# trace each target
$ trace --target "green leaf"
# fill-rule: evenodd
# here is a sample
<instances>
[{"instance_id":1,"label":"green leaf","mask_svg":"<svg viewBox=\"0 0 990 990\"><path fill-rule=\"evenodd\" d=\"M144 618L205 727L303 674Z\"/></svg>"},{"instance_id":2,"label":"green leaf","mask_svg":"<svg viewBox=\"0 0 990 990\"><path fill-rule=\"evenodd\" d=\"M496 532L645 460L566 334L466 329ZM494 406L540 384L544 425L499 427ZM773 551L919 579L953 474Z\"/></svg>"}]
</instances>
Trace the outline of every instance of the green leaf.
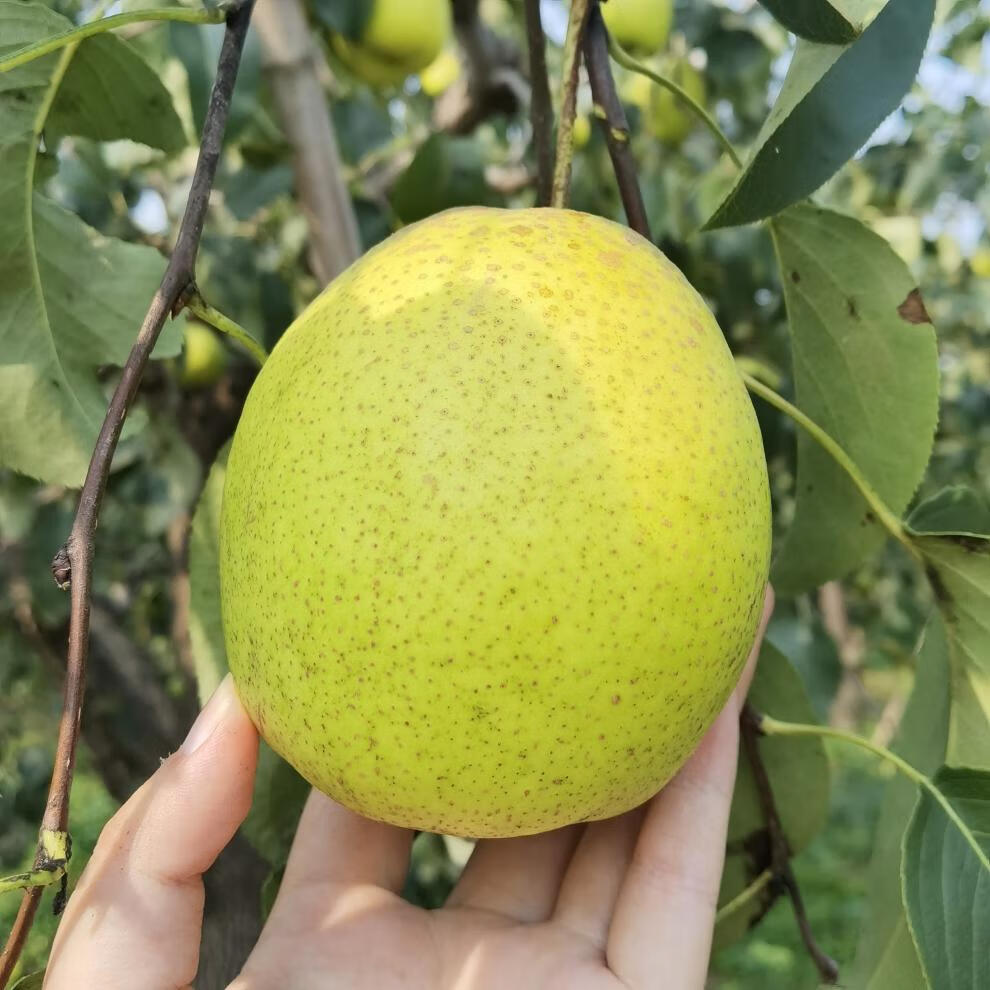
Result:
<instances>
[{"instance_id":1,"label":"green leaf","mask_svg":"<svg viewBox=\"0 0 990 990\"><path fill-rule=\"evenodd\" d=\"M896 515L903 511L923 476L930 454L938 415L938 372L935 336L906 265L881 237L853 218L805 204L791 208L771 222L790 324L796 404L844 448L867 480ZM800 430L797 437L796 514L774 562L773 581L782 591L802 591L842 576L875 552L886 536L850 479L816 441Z\"/></svg>"},{"instance_id":2,"label":"green leaf","mask_svg":"<svg viewBox=\"0 0 990 990\"><path fill-rule=\"evenodd\" d=\"M0 463L49 482L80 485L106 408L106 390L96 373L101 366L123 364L166 263L154 249L106 238L57 205L34 193L34 166L41 133L72 52L66 49L0 75L0 171L6 180L0 186ZM42 7L0 2L0 55L47 36L68 22ZM178 353L181 337L177 328L162 335L155 357Z\"/></svg>"},{"instance_id":3,"label":"green leaf","mask_svg":"<svg viewBox=\"0 0 990 990\"><path fill-rule=\"evenodd\" d=\"M965 535L990 538L990 505L973 489L961 486L952 486L942 490L916 507L906 521L909 528L915 532L930 535Z\"/></svg>"},{"instance_id":4,"label":"green leaf","mask_svg":"<svg viewBox=\"0 0 990 990\"><path fill-rule=\"evenodd\" d=\"M948 631L952 700L949 734L945 762L951 765L990 770L990 537L977 532L986 522L986 508L975 495L961 497L956 491L939 494L916 509L909 522L910 532L926 563L926 571ZM918 527L931 519L942 532L937 535L921 532ZM958 528L956 532L945 534L944 529L950 524ZM975 513L963 515L966 505Z\"/></svg>"},{"instance_id":5,"label":"green leaf","mask_svg":"<svg viewBox=\"0 0 990 990\"><path fill-rule=\"evenodd\" d=\"M45 974L45 970L39 970L22 977L11 986L10 990L42 990Z\"/></svg>"},{"instance_id":6,"label":"green leaf","mask_svg":"<svg viewBox=\"0 0 990 990\"><path fill-rule=\"evenodd\" d=\"M856 26L848 20L843 13L827 0L761 0L762 5L768 9L778 21L789 30L800 37L813 41L832 44L845 44L855 38L858 32Z\"/></svg>"},{"instance_id":7,"label":"green leaf","mask_svg":"<svg viewBox=\"0 0 990 990\"><path fill-rule=\"evenodd\" d=\"M909 929L901 895L900 865L902 840L917 800L917 789L911 781L898 774L888 785L876 831L876 840L869 872L867 919L860 938L855 960L848 977L848 985L866 990L928 990ZM932 774L943 761L949 729L949 670L947 633L941 618L936 615L928 625L919 655L915 684L899 728L895 751L908 762L926 774Z\"/></svg>"},{"instance_id":8,"label":"green leaf","mask_svg":"<svg viewBox=\"0 0 990 990\"><path fill-rule=\"evenodd\" d=\"M502 198L488 186L484 176L484 158L481 148L475 140L468 138L451 138L439 133L431 136L418 150L413 160L394 186L391 196L392 207L403 222L409 224L451 207L474 205L496 206L502 204Z\"/></svg>"},{"instance_id":9,"label":"green leaf","mask_svg":"<svg viewBox=\"0 0 990 990\"><path fill-rule=\"evenodd\" d=\"M84 40L69 63L47 121L45 134L77 135L99 140L129 139L170 153L184 148L187 142L182 123L174 108L171 97L158 75L137 51L119 37L108 33Z\"/></svg>"},{"instance_id":10,"label":"green leaf","mask_svg":"<svg viewBox=\"0 0 990 990\"><path fill-rule=\"evenodd\" d=\"M220 452L209 473L192 519L189 541L189 578L190 586L189 629L200 703L205 703L228 671L221 615L219 569L219 526L227 458L230 447L229 441Z\"/></svg>"},{"instance_id":11,"label":"green leaf","mask_svg":"<svg viewBox=\"0 0 990 990\"><path fill-rule=\"evenodd\" d=\"M912 932L929 985L940 990L986 990L990 982L990 772L942 767L933 780L958 815L969 834L965 834L927 790L923 790L903 845L903 893Z\"/></svg>"},{"instance_id":12,"label":"green leaf","mask_svg":"<svg viewBox=\"0 0 990 990\"><path fill-rule=\"evenodd\" d=\"M707 229L743 224L772 215L813 193L862 146L885 117L895 109L915 78L933 20L934 0L889 0L883 10L855 42L845 47L799 41L780 94L755 143L755 149L732 190L705 225Z\"/></svg>"},{"instance_id":13,"label":"green leaf","mask_svg":"<svg viewBox=\"0 0 990 990\"><path fill-rule=\"evenodd\" d=\"M829 766L821 739L813 737L790 739L768 737L760 740L760 750L771 781L777 808L792 851L799 853L823 827L827 817L829 793ZM724 906L769 866L769 838L749 764L742 753L739 760L729 823L726 860L718 903ZM764 642L748 698L755 708L779 718L804 722L815 722L815 716L801 680L785 656L768 642ZM764 914L770 902L769 890L720 922L716 932L716 944L721 947L738 938Z\"/></svg>"}]
</instances>

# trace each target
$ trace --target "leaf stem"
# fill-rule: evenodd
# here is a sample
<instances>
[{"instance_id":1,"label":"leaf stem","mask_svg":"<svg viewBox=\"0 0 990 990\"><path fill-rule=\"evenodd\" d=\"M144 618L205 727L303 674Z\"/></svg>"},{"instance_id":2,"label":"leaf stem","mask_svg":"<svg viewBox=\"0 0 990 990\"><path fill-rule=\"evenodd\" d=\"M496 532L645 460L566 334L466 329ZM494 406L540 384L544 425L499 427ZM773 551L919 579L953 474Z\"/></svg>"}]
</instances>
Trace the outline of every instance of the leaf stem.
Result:
<instances>
[{"instance_id":1,"label":"leaf stem","mask_svg":"<svg viewBox=\"0 0 990 990\"><path fill-rule=\"evenodd\" d=\"M60 866L53 869L36 869L0 878L0 894L20 889L40 887L45 887L58 882L64 876L66 871L64 866Z\"/></svg>"},{"instance_id":2,"label":"leaf stem","mask_svg":"<svg viewBox=\"0 0 990 990\"><path fill-rule=\"evenodd\" d=\"M895 753L865 737L840 729L815 724L793 723L778 720L766 715L760 715L758 726L760 731L767 736L815 736L834 739L862 748L894 766L898 771L932 796L972 849L983 867L990 873L990 860L969 828L949 801L930 778Z\"/></svg>"},{"instance_id":3,"label":"leaf stem","mask_svg":"<svg viewBox=\"0 0 990 990\"><path fill-rule=\"evenodd\" d=\"M581 42L589 7L589 0L572 0L564 47L564 56L562 78L562 93L557 135L556 158L552 185L550 205L556 208L565 208L568 201L573 150L573 131L579 75Z\"/></svg>"},{"instance_id":4,"label":"leaf stem","mask_svg":"<svg viewBox=\"0 0 990 990\"><path fill-rule=\"evenodd\" d=\"M196 24L206 24L223 23L226 12L220 8L212 10L203 9L195 10L180 8L157 8L126 12L95 20L44 39L31 45L19 49L0 61L0 73L6 72L72 44L77 43L89 37L135 23L154 21L172 21Z\"/></svg>"},{"instance_id":5,"label":"leaf stem","mask_svg":"<svg viewBox=\"0 0 990 990\"><path fill-rule=\"evenodd\" d=\"M842 468L859 491L877 519L891 535L906 547L913 557L920 559L921 555L906 532L901 521L881 499L843 448L821 427L798 408L768 386L738 367L739 373L748 389L761 397L801 426Z\"/></svg>"},{"instance_id":6,"label":"leaf stem","mask_svg":"<svg viewBox=\"0 0 990 990\"><path fill-rule=\"evenodd\" d=\"M758 896L770 883L774 876L773 870L768 868L761 873L742 891L735 897L717 910L715 917L715 924L717 925L735 913L751 900Z\"/></svg>"},{"instance_id":7,"label":"leaf stem","mask_svg":"<svg viewBox=\"0 0 990 990\"><path fill-rule=\"evenodd\" d=\"M609 52L613 60L627 69L645 76L670 91L687 106L700 119L722 147L736 166L742 168L743 164L742 160L732 143L705 108L691 97L685 90L676 83L630 56L611 36L609 42Z\"/></svg>"},{"instance_id":8,"label":"leaf stem","mask_svg":"<svg viewBox=\"0 0 990 990\"><path fill-rule=\"evenodd\" d=\"M259 366L263 366L268 357L268 353L262 345L250 335L248 331L221 312L205 302L198 292L193 294L185 304L185 308L201 320L235 340L252 356Z\"/></svg>"}]
</instances>

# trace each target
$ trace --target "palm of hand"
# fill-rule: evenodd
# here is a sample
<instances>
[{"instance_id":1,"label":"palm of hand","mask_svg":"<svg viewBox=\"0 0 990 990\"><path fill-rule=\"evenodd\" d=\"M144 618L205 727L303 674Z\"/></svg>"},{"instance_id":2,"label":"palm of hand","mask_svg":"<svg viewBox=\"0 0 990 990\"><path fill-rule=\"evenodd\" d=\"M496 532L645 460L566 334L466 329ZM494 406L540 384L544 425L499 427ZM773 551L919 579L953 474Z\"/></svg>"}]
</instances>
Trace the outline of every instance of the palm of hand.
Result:
<instances>
[{"instance_id":1,"label":"palm of hand","mask_svg":"<svg viewBox=\"0 0 990 990\"><path fill-rule=\"evenodd\" d=\"M286 990L327 990L341 986L353 990L445 990L469 986L474 990L539 987L548 990L619 990L624 985L609 971L602 946L555 921L528 923L497 912L472 908L446 908L432 912L408 904L392 892L370 886L354 887L342 896L323 886L299 892L283 905L284 915L273 917L240 980L234 986L241 990L282 987ZM328 899L336 906L327 912Z\"/></svg>"},{"instance_id":2,"label":"palm of hand","mask_svg":"<svg viewBox=\"0 0 990 990\"><path fill-rule=\"evenodd\" d=\"M678 990L700 990L705 980L734 770L738 708L730 704L682 772L648 805L613 819L523 838L483 841L478 845L445 907L433 912L413 906L399 897L408 866L412 832L364 820L314 793L303 816L277 900L261 938L232 990L605 990L640 990L661 986Z\"/></svg>"}]
</instances>

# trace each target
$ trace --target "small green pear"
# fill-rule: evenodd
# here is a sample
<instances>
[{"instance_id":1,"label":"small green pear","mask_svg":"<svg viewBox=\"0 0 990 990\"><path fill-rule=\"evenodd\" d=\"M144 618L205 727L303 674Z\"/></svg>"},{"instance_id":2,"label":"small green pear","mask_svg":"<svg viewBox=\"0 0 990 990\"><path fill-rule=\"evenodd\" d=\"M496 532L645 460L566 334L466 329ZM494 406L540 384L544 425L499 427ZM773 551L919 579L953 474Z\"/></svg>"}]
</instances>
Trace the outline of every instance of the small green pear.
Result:
<instances>
[{"instance_id":1,"label":"small green pear","mask_svg":"<svg viewBox=\"0 0 990 990\"><path fill-rule=\"evenodd\" d=\"M601 7L603 17L609 32L620 45L635 54L652 54L661 50L666 43L673 18L673 0L607 0Z\"/></svg>"},{"instance_id":2,"label":"small green pear","mask_svg":"<svg viewBox=\"0 0 990 990\"><path fill-rule=\"evenodd\" d=\"M195 321L188 321L184 330L184 343L180 381L186 387L205 387L215 384L223 374L228 364L228 353L216 331L202 323Z\"/></svg>"},{"instance_id":3,"label":"small green pear","mask_svg":"<svg viewBox=\"0 0 990 990\"><path fill-rule=\"evenodd\" d=\"M768 570L770 519L766 466L754 410L715 319L683 276L650 242L612 221L567 210L469 208L445 212L395 233L337 278L282 336L251 390L230 452L223 501L220 544L222 607L229 662L242 700L262 734L313 785L365 816L413 828L478 837L520 835L620 814L649 798L675 774L720 710L737 680L757 627Z\"/></svg>"},{"instance_id":4,"label":"small green pear","mask_svg":"<svg viewBox=\"0 0 990 990\"><path fill-rule=\"evenodd\" d=\"M441 53L451 37L451 13L449 0L374 0L370 14L358 40L351 40L337 34L331 35L331 46L335 53L354 75L375 87L386 88L399 84L408 76L427 68Z\"/></svg>"}]
</instances>

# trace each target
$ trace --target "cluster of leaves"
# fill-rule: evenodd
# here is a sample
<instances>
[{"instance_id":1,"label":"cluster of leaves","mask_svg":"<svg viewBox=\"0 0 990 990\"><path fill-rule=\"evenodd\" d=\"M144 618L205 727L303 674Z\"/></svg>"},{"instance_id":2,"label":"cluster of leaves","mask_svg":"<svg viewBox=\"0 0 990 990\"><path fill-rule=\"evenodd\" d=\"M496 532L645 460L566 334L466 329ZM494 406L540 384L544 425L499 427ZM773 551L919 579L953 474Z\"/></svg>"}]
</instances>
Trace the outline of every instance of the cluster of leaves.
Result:
<instances>
[{"instance_id":1,"label":"cluster of leaves","mask_svg":"<svg viewBox=\"0 0 990 990\"><path fill-rule=\"evenodd\" d=\"M854 616L872 634L867 673L918 671L896 748L911 764L934 777L975 845L937 802L903 779L889 785L877 831L867 917L849 982L862 987L980 987L990 980L977 953L990 913L986 836L990 817L990 636L990 522L978 496L943 486L961 480L987 493L990 367L979 355L990 279L979 279L980 247L956 237L968 222L986 230L987 117L971 79L956 81L959 106L949 114L924 87L910 91L920 65L964 70L979 53L986 20L973 2L940 2L932 0L767 0L743 13L717 3L680 4L676 22L686 48L705 56L710 106L746 161L736 170L700 127L675 149L651 137L639 105L629 105L635 151L654 237L709 301L743 365L769 381L847 452L860 485L807 433L771 407L759 407L776 506L774 580L782 600L752 693L755 706L782 720L812 722L834 696L838 664L807 594L827 581L845 577ZM37 685L53 683L58 673L24 657L62 649L66 605L47 583L47 559L63 538L111 387L159 278L187 185L215 62L219 27L174 22L129 38L100 33L0 74L0 470L0 534L11 669L0 669L4 696L52 699L17 706L0 739L0 863L21 864L43 798L46 743L57 701ZM215 555L225 442L251 379L251 365L235 354L221 381L203 390L184 387L176 363L182 333L175 323L164 334L114 464L98 545L95 598L136 646L143 677L180 712L192 693L207 694L225 669ZM368 247L401 225L457 204L531 206L533 193L493 178L525 163L530 134L520 118L491 118L465 137L435 127L432 102L413 81L382 96L338 73L329 83L330 106L363 244ZM294 197L292 164L252 38L245 54L197 278L210 302L272 342L319 287L306 269L304 223ZM824 748L816 740L766 739L763 751L793 853L810 844L826 820L830 792ZM285 763L266 752L245 834L272 866L271 895L306 787ZM768 865L766 827L746 763L740 763L721 901L734 900ZM0 1L0 60L88 19L88 5ZM145 770L147 754L134 754L128 777L98 745L101 734L130 739L124 687L88 700L94 768L119 799ZM572 204L621 220L603 139L597 131L575 160ZM408 896L436 905L457 872L446 845L426 838L417 845ZM769 909L768 887L719 923L720 946L739 938ZM313 0L313 23L349 31L356 4ZM183 536L204 483L190 536L188 633L176 629L184 582ZM489 4L496 30L523 49L522 24L507 5ZM887 508L901 542L884 545L889 533L862 485ZM972 879L972 888L939 886L953 874ZM551 72L559 79L560 50L550 45ZM944 368L939 421L939 353ZM920 652L913 646L931 613Z\"/></svg>"}]
</instances>

